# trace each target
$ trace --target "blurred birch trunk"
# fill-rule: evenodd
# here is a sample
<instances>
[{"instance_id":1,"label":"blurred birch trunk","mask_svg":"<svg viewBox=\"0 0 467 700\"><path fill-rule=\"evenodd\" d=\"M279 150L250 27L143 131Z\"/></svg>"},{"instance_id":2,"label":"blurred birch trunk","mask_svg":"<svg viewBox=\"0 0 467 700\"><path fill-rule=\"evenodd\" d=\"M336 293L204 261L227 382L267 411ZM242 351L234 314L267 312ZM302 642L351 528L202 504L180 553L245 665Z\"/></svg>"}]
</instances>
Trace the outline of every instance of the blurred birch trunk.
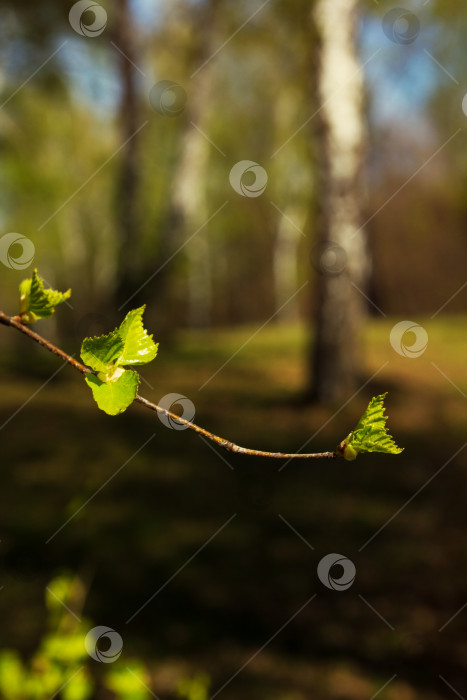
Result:
<instances>
[{"instance_id":1,"label":"blurred birch trunk","mask_svg":"<svg viewBox=\"0 0 467 700\"><path fill-rule=\"evenodd\" d=\"M116 301L123 304L134 291L138 282L141 265L141 222L139 217L137 199L140 183L138 164L138 149L136 133L141 126L142 121L138 104L136 70L137 61L135 39L136 34L129 0L118 0L115 9L115 22L113 30L113 40L119 51L118 62L119 78L121 93L118 116L122 143L126 144L120 156L120 167L117 185L116 204L118 235L118 251L116 277Z\"/></svg>"},{"instance_id":2,"label":"blurred birch trunk","mask_svg":"<svg viewBox=\"0 0 467 700\"><path fill-rule=\"evenodd\" d=\"M204 116L208 108L212 73L210 63L197 76L196 87L193 91L189 108L189 122L183 137L182 148L173 182L172 195L172 219L178 229L174 240L189 239L183 251L187 261L187 307L188 325L198 327L208 326L211 317L212 293L212 280L209 243L207 238L208 230L202 228L209 216L206 199L206 183L210 144L203 132Z\"/></svg>"},{"instance_id":3,"label":"blurred birch trunk","mask_svg":"<svg viewBox=\"0 0 467 700\"><path fill-rule=\"evenodd\" d=\"M208 229L202 228L213 212L208 211L206 196L207 169L211 146L206 134L214 63L209 60L214 52L218 12L223 0L210 0L206 5L202 19L203 41L194 52L193 66L200 71L193 75L185 111L186 126L181 141L181 148L171 185L171 203L166 225L160 235L158 262L161 270L156 279L157 289L173 297L175 292L169 288L170 271L165 263L182 251L187 263L187 293L186 306L188 325L200 327L207 326L211 320L212 302L212 275L211 252L208 240Z\"/></svg>"},{"instance_id":4,"label":"blurred birch trunk","mask_svg":"<svg viewBox=\"0 0 467 700\"><path fill-rule=\"evenodd\" d=\"M363 72L358 61L355 38L358 6L358 0L317 0L314 16L320 44L316 78L320 106L317 168L318 244L315 257L317 271L314 299L316 305L314 342L311 355L311 384L313 398L323 401L340 401L348 398L357 386L361 364L359 338L365 313L363 292L368 273L369 259L361 218L364 190L362 182L366 136L363 119Z\"/></svg>"}]
</instances>

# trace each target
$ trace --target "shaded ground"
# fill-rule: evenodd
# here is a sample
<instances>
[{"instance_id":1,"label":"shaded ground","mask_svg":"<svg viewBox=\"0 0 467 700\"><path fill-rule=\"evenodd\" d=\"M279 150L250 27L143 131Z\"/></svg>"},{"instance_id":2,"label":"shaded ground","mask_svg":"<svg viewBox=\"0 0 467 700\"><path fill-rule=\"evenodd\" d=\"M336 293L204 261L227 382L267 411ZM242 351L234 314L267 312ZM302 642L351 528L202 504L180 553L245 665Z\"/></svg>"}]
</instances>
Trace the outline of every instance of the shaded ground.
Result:
<instances>
[{"instance_id":1,"label":"shaded ground","mask_svg":"<svg viewBox=\"0 0 467 700\"><path fill-rule=\"evenodd\" d=\"M82 574L90 588L85 612L96 624L113 626L124 637L125 651L146 658L152 670L152 689L162 698L170 698L177 677L193 670L209 672L215 697L282 700L368 700L388 682L378 698L454 698L446 682L465 695L467 608L453 617L467 601L466 519L467 457L466 440L467 320L457 316L423 323L430 337L427 351L415 360L396 355L387 339L395 321L372 322L365 337L366 364L361 383L379 373L346 407L305 407L297 400L303 381L304 338L296 328L268 327L216 373L255 329L215 334L186 334L176 347L161 348L160 357L143 374L154 390L143 384L141 394L157 400L170 391L186 395L196 404L196 422L238 443L262 449L295 451L317 433L306 449L332 449L350 431L372 394L387 390L391 432L406 451L399 457L364 455L355 462L296 462L288 464L232 456L208 445L195 434L167 429L152 413L136 406L115 419L99 413L82 378L67 367L40 389L59 365L39 350L40 377L7 370L7 358L1 363L0 406L2 485L0 493L1 609L0 647L15 647L29 654L44 631L43 589L56 572L65 569ZM338 552L353 560L357 571L355 584L342 593L326 589L317 577L316 565L329 552ZM18 349L29 348L30 340L19 338Z\"/></svg>"}]
</instances>

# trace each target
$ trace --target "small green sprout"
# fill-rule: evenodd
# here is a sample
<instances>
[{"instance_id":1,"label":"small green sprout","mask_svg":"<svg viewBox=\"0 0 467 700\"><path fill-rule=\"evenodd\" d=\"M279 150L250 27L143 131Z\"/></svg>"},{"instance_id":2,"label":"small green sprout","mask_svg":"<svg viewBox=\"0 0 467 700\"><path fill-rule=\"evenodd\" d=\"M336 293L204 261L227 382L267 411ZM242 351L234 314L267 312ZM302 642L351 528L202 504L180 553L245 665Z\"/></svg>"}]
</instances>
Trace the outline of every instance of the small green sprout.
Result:
<instances>
[{"instance_id":1,"label":"small green sprout","mask_svg":"<svg viewBox=\"0 0 467 700\"><path fill-rule=\"evenodd\" d=\"M354 461L360 452L377 452L395 454L401 453L404 449L397 446L392 437L387 431L386 426L387 416L384 415L384 400L388 392L372 398L366 410L361 417L355 429L340 443L336 449L336 453L349 461Z\"/></svg>"},{"instance_id":2,"label":"small green sprout","mask_svg":"<svg viewBox=\"0 0 467 700\"><path fill-rule=\"evenodd\" d=\"M53 315L55 311L55 307L64 302L71 296L71 288L64 293L51 289L44 289L44 281L39 275L36 268L33 270L32 278L23 280L20 284L20 319L23 324L28 325L33 323L40 319L48 318Z\"/></svg>"}]
</instances>

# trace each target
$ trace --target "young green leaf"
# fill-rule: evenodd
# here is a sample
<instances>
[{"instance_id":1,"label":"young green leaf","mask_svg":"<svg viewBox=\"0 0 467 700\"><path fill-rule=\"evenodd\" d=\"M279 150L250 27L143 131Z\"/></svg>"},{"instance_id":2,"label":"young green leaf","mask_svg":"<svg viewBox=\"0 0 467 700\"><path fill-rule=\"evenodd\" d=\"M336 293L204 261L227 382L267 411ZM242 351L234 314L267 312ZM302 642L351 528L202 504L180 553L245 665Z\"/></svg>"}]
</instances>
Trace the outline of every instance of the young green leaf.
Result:
<instances>
[{"instance_id":1,"label":"young green leaf","mask_svg":"<svg viewBox=\"0 0 467 700\"><path fill-rule=\"evenodd\" d=\"M105 374L107 373L112 374L124 349L124 342L119 333L118 328L111 332L111 333L97 337L84 339L81 348L81 357L84 363L96 371Z\"/></svg>"},{"instance_id":2,"label":"young green leaf","mask_svg":"<svg viewBox=\"0 0 467 700\"><path fill-rule=\"evenodd\" d=\"M134 400L137 394L139 383L139 375L132 370L122 370L121 374L117 379L108 381L103 381L97 376L90 374L85 377L85 381L91 389L95 400L99 408L110 415L116 415L124 411Z\"/></svg>"},{"instance_id":3,"label":"young green leaf","mask_svg":"<svg viewBox=\"0 0 467 700\"><path fill-rule=\"evenodd\" d=\"M355 459L359 452L378 452L394 454L400 454L404 449L398 447L391 436L387 431L386 424L387 418L384 414L384 400L387 394L386 393L372 398L366 410L360 419L354 431L349 434L345 440L341 442L336 451L341 456L350 461Z\"/></svg>"},{"instance_id":4,"label":"young green leaf","mask_svg":"<svg viewBox=\"0 0 467 700\"><path fill-rule=\"evenodd\" d=\"M52 316L55 311L55 307L67 300L71 295L71 288L64 293L51 289L45 289L43 280L39 275L35 268L31 279L26 279L21 282L19 287L20 291L20 315L22 323L26 324L30 324L38 320Z\"/></svg>"},{"instance_id":5,"label":"young green leaf","mask_svg":"<svg viewBox=\"0 0 467 700\"><path fill-rule=\"evenodd\" d=\"M121 324L119 329L119 333L124 343L124 348L119 360L119 364L124 365L139 365L147 363L153 360L157 356L158 344L154 343L152 335L148 335L147 331L143 328L142 316L145 309L145 304L141 307L133 310L129 312Z\"/></svg>"},{"instance_id":6,"label":"young green leaf","mask_svg":"<svg viewBox=\"0 0 467 700\"><path fill-rule=\"evenodd\" d=\"M83 341L81 349L81 357L84 363L93 369L98 375L87 375L86 381L93 391L93 395L99 407L111 416L123 411L130 405L136 396L139 383L139 377L136 372L124 369L125 365L142 365L154 359L157 353L158 346L143 327L142 317L145 305L129 312L119 327L107 335L91 338L87 338Z\"/></svg>"}]
</instances>

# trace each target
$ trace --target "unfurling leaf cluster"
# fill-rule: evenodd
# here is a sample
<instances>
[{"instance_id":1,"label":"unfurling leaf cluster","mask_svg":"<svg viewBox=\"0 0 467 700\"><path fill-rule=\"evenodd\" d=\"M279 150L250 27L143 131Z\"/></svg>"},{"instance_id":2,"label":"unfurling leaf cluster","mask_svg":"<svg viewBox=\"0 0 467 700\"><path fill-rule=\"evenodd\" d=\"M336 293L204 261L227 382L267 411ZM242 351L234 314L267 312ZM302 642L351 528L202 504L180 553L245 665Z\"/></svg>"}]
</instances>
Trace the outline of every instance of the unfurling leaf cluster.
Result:
<instances>
[{"instance_id":1,"label":"unfurling leaf cluster","mask_svg":"<svg viewBox=\"0 0 467 700\"><path fill-rule=\"evenodd\" d=\"M367 408L361 417L355 429L341 442L336 451L339 454L349 461L354 460L360 452L377 452L394 454L398 454L402 452L404 448L399 448L395 443L391 435L387 431L386 425L387 417L384 413L384 400L387 394L385 393L372 398Z\"/></svg>"},{"instance_id":2,"label":"unfurling leaf cluster","mask_svg":"<svg viewBox=\"0 0 467 700\"><path fill-rule=\"evenodd\" d=\"M158 346L144 328L142 318L145 306L138 308L129 312L119 327L106 335L84 339L81 348L81 357L84 363L98 373L86 375L85 379L93 394L94 398L100 409L111 415L115 415L124 411L133 401L137 394L140 379L138 373L125 367L145 364L153 360L157 354Z\"/></svg>"},{"instance_id":3,"label":"unfurling leaf cluster","mask_svg":"<svg viewBox=\"0 0 467 700\"><path fill-rule=\"evenodd\" d=\"M20 311L19 315L22 323L28 325L37 321L37 320L47 318L53 315L55 311L55 307L64 302L71 296L71 288L64 293L54 290L44 288L44 281L38 274L36 269L34 269L32 278L24 280L20 283Z\"/></svg>"},{"instance_id":4,"label":"unfurling leaf cluster","mask_svg":"<svg viewBox=\"0 0 467 700\"><path fill-rule=\"evenodd\" d=\"M124 411L136 397L140 379L136 372L125 367L145 364L156 358L158 346L144 328L142 318L145 306L129 312L119 327L107 335L85 339L82 344L81 355L84 363L94 371L84 377L100 409L111 415L115 415ZM18 318L22 324L29 325L40 319L48 318L54 314L56 306L66 301L71 295L71 290L61 292L44 287L44 282L35 268L31 278L20 282L20 310Z\"/></svg>"}]
</instances>

